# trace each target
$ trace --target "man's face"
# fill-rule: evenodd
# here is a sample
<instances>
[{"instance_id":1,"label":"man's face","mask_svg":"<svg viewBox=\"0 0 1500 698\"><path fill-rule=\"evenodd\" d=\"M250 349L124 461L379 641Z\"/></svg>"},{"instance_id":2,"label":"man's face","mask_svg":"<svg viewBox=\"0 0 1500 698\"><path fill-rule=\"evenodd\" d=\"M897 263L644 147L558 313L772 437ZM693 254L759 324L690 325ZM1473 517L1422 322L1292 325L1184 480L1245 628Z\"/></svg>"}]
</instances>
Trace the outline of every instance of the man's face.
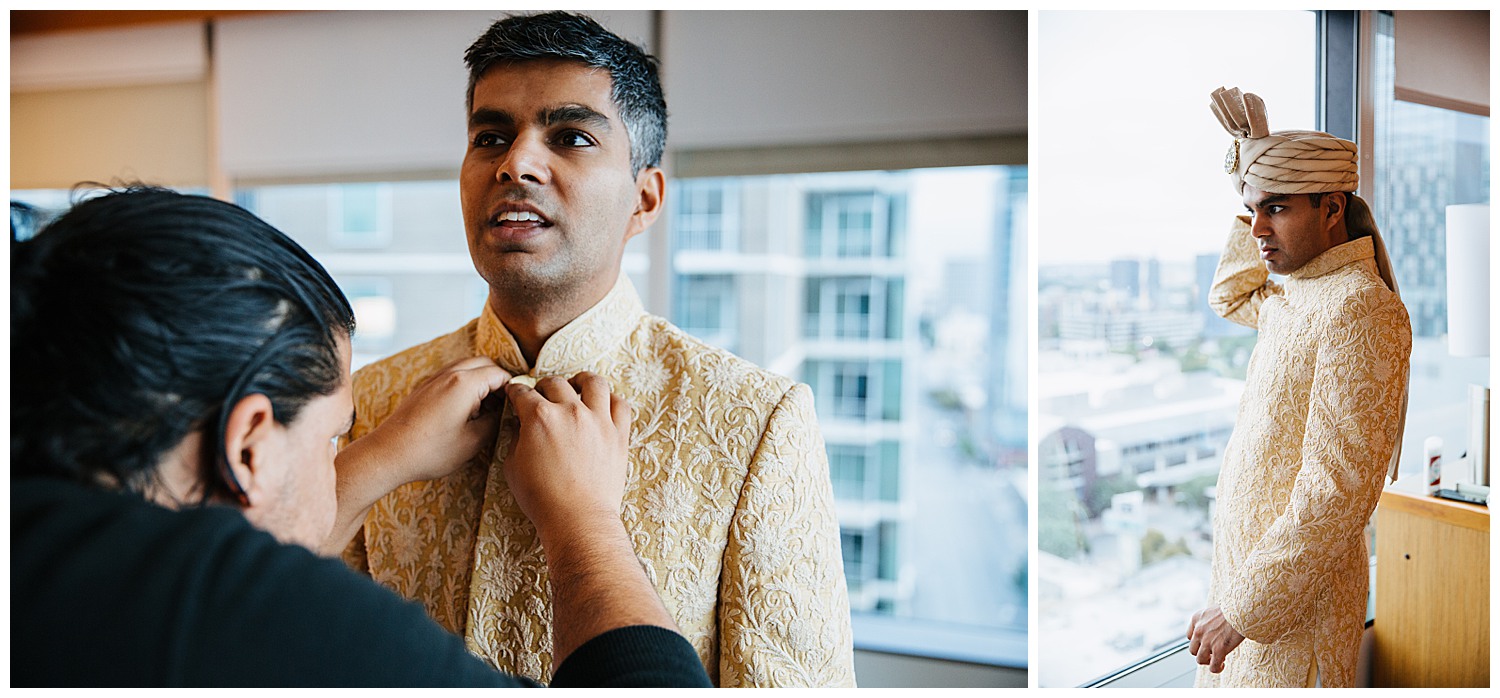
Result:
<instances>
[{"instance_id":1,"label":"man's face","mask_svg":"<svg viewBox=\"0 0 1500 698\"><path fill-rule=\"evenodd\" d=\"M1308 194L1273 194L1259 190L1247 184L1243 188L1243 201L1252 218L1252 235L1257 239L1262 258L1271 273L1287 274L1300 268L1325 251L1343 242L1338 224L1344 208L1342 194L1331 193L1323 195L1321 206L1314 206Z\"/></svg>"},{"instance_id":2,"label":"man's face","mask_svg":"<svg viewBox=\"0 0 1500 698\"><path fill-rule=\"evenodd\" d=\"M245 512L248 519L283 542L299 544L317 551L332 531L337 511L335 462L336 448L335 439L348 431L353 418L352 382L349 377L351 353L348 338L340 338L339 343L344 380L333 394L316 396L307 402L290 424L275 424L276 432L267 445L273 452L264 462L275 467L257 472L257 480L264 478L264 496L253 499L253 506Z\"/></svg>"},{"instance_id":3,"label":"man's face","mask_svg":"<svg viewBox=\"0 0 1500 698\"><path fill-rule=\"evenodd\" d=\"M612 80L607 72L569 61L539 60L491 67L476 83L469 112L468 143L460 178L462 206L470 252L477 269L494 291L512 299L585 299L591 303L604 295L616 280L625 242L651 224L659 210L661 173L654 168L643 169L639 176L631 175L629 136L611 97Z\"/></svg>"}]
</instances>

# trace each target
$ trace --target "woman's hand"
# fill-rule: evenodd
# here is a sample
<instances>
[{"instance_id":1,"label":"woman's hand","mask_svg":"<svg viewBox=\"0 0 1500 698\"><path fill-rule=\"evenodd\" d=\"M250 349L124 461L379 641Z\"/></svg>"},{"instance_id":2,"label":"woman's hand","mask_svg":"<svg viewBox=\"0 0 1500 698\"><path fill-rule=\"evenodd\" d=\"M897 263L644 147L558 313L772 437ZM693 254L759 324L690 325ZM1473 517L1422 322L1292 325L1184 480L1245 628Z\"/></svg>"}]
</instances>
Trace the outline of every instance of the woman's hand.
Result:
<instances>
[{"instance_id":1,"label":"woman's hand","mask_svg":"<svg viewBox=\"0 0 1500 698\"><path fill-rule=\"evenodd\" d=\"M336 457L338 511L334 526L324 546L324 554L337 555L356 533L375 502L398 487L416 481L436 479L451 474L494 445L504 396L502 389L513 376L486 357L474 357L449 364L420 383L377 428L343 448Z\"/></svg>"}]
</instances>

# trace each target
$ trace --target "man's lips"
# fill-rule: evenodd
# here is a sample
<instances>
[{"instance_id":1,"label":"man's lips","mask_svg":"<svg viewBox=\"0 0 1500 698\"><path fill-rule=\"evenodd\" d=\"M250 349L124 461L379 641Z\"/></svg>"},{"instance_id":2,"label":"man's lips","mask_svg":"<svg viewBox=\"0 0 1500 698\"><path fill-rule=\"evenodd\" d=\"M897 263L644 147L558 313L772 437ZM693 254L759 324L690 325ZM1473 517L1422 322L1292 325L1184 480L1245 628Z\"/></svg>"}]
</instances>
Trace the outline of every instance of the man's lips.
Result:
<instances>
[{"instance_id":1,"label":"man's lips","mask_svg":"<svg viewBox=\"0 0 1500 698\"><path fill-rule=\"evenodd\" d=\"M506 203L499 206L494 210L489 219L492 226L510 227L528 227L549 226L553 223L535 207L525 203Z\"/></svg>"},{"instance_id":2,"label":"man's lips","mask_svg":"<svg viewBox=\"0 0 1500 698\"><path fill-rule=\"evenodd\" d=\"M1261 256L1263 260L1268 259L1273 254L1279 251L1279 248L1269 247L1270 246L1261 248Z\"/></svg>"},{"instance_id":3,"label":"man's lips","mask_svg":"<svg viewBox=\"0 0 1500 698\"><path fill-rule=\"evenodd\" d=\"M520 243L531 239L541 234L553 225L552 221L533 206L523 203L508 203L497 206L489 219L491 235L500 243Z\"/></svg>"}]
</instances>

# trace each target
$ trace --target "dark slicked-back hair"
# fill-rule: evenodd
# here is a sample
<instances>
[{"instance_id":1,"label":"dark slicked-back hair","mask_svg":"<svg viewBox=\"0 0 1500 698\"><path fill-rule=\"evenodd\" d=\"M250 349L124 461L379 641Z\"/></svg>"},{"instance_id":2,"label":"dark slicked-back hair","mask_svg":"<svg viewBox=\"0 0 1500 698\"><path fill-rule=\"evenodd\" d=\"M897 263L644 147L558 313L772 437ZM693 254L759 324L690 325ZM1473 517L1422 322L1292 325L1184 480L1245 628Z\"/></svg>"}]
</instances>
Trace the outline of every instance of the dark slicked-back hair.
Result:
<instances>
[{"instance_id":1,"label":"dark slicked-back hair","mask_svg":"<svg viewBox=\"0 0 1500 698\"><path fill-rule=\"evenodd\" d=\"M666 104L658 77L657 60L636 45L612 33L589 17L565 12L549 12L541 14L511 16L496 22L466 50L465 60L469 73L465 107L472 108L475 86L486 71L494 65L549 59L576 61L608 72L612 81L612 99L626 127L630 139L632 172L637 175L644 167L659 167L666 140L667 120Z\"/></svg>"},{"instance_id":2,"label":"dark slicked-back hair","mask_svg":"<svg viewBox=\"0 0 1500 698\"><path fill-rule=\"evenodd\" d=\"M354 331L351 306L326 271L295 242L245 210L220 200L146 187L130 187L82 201L28 241L11 244L12 477L49 477L141 493L159 482L158 465L164 455L196 429L205 432L201 498L238 498L244 493L229 468L224 445L227 414L240 399L257 392L270 398L277 422L289 425L312 397L334 393L346 380L337 342Z\"/></svg>"}]
</instances>

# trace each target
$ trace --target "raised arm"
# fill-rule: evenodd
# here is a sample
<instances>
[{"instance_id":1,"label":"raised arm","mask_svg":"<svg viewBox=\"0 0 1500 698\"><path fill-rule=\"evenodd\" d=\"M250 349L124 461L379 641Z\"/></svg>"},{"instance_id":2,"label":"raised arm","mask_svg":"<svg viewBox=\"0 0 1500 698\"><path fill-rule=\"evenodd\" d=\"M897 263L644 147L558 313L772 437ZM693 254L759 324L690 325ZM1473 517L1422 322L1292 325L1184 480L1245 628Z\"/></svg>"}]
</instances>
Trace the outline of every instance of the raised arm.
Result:
<instances>
[{"instance_id":1,"label":"raised arm","mask_svg":"<svg viewBox=\"0 0 1500 698\"><path fill-rule=\"evenodd\" d=\"M1269 280L1269 272L1260 257L1258 245L1252 235L1249 218L1242 215L1236 216L1208 294L1208 303L1215 313L1232 322L1254 328L1258 326L1259 309L1265 298L1282 293L1280 285Z\"/></svg>"}]
</instances>

